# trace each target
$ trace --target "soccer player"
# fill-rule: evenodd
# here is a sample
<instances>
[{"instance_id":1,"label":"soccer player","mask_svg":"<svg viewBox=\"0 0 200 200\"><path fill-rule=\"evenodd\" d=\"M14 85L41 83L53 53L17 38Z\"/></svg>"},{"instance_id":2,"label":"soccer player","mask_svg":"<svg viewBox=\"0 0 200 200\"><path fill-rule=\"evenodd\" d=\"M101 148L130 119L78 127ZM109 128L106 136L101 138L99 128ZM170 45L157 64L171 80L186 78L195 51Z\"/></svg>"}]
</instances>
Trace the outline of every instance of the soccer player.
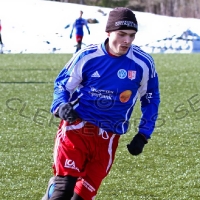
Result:
<instances>
[{"instance_id":1,"label":"soccer player","mask_svg":"<svg viewBox=\"0 0 200 200\"><path fill-rule=\"evenodd\" d=\"M1 55L3 52L2 47L3 49L3 44L1 34L2 27L1 22L1 18L0 21L0 43L1 47L0 51Z\"/></svg>"},{"instance_id":2,"label":"soccer player","mask_svg":"<svg viewBox=\"0 0 200 200\"><path fill-rule=\"evenodd\" d=\"M57 77L54 84L54 91L51 112L57 117L61 119L55 140L53 169L54 171L54 177L50 179L47 190L43 200L93 200L97 194L98 190L103 179L108 175L114 160L116 151L120 137L128 131L130 127L129 121L137 99L140 98L142 114L137 133L133 135L132 140L127 144L127 148L131 155L136 156L143 152L143 148L148 142L154 130L158 114L160 99L158 76L155 67L153 58L148 54L143 51L137 46L132 44L138 30L138 24L134 13L128 8L119 7L112 10L109 15L106 27L107 39L101 44L96 44L90 45L82 49L72 57L70 61L66 64Z\"/></svg>"},{"instance_id":3,"label":"soccer player","mask_svg":"<svg viewBox=\"0 0 200 200\"><path fill-rule=\"evenodd\" d=\"M0 20L0 44L3 45L2 39L1 36L2 25L1 24L1 18Z\"/></svg>"},{"instance_id":4,"label":"soccer player","mask_svg":"<svg viewBox=\"0 0 200 200\"><path fill-rule=\"evenodd\" d=\"M84 34L83 28L84 26L85 25L88 31L88 34L90 34L90 32L87 22L88 21L82 18L83 12L84 11L80 11L80 15L78 19L77 18L73 24L70 36L70 40L72 37L72 36L74 28L75 28L76 32L75 31L76 36L76 40L77 44L76 52L80 50L81 49L82 41Z\"/></svg>"}]
</instances>

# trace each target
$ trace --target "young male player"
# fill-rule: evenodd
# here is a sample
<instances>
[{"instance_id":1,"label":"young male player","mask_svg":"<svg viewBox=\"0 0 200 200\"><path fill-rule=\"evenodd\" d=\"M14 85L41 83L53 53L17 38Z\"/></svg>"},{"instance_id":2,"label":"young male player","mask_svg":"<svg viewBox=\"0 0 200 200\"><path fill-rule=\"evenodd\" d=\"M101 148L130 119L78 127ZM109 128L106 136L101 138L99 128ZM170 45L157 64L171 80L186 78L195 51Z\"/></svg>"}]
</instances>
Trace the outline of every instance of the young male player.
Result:
<instances>
[{"instance_id":1,"label":"young male player","mask_svg":"<svg viewBox=\"0 0 200 200\"><path fill-rule=\"evenodd\" d=\"M130 126L129 122L136 100L140 97L142 114L137 134L133 138L127 146L128 151L135 156L140 154L153 133L158 113L160 99L158 77L152 57L133 44L132 43L138 30L138 24L134 13L129 9L120 7L112 10L109 15L106 27L107 38L102 44L90 45L78 52L65 66L56 78L54 86L54 94L51 111L55 116L60 118L61 120L55 141L54 156L54 177L50 180L47 191L42 200L94 200L102 181L108 174L113 163L120 136L126 133Z\"/></svg>"}]
</instances>

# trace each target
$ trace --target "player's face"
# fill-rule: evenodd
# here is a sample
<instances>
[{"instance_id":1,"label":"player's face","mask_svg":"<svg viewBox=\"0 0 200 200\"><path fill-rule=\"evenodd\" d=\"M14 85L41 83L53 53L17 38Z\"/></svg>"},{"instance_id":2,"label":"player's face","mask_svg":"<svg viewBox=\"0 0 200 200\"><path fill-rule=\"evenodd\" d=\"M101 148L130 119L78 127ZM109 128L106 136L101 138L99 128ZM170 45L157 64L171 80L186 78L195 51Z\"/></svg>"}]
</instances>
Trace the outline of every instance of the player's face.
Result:
<instances>
[{"instance_id":1,"label":"player's face","mask_svg":"<svg viewBox=\"0 0 200 200\"><path fill-rule=\"evenodd\" d=\"M80 17L82 17L83 13L84 12L80 11Z\"/></svg>"},{"instance_id":2,"label":"player's face","mask_svg":"<svg viewBox=\"0 0 200 200\"><path fill-rule=\"evenodd\" d=\"M110 32L108 33L109 41L108 49L110 53L116 56L120 56L126 54L134 39L135 39L136 31L134 30L118 30L116 31Z\"/></svg>"}]
</instances>

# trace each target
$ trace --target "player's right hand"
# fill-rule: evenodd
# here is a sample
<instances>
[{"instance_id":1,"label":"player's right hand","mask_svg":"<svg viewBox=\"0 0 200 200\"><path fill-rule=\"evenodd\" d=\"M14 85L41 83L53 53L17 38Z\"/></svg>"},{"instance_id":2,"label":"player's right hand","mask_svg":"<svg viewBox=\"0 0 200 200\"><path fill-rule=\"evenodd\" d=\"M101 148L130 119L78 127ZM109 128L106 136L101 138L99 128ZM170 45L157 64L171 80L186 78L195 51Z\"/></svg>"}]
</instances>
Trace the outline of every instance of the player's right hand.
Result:
<instances>
[{"instance_id":1,"label":"player's right hand","mask_svg":"<svg viewBox=\"0 0 200 200\"><path fill-rule=\"evenodd\" d=\"M57 114L59 117L60 118L69 122L72 123L78 119L79 117L77 113L73 108L73 105L70 103L66 103L61 105L60 106L58 109Z\"/></svg>"}]
</instances>

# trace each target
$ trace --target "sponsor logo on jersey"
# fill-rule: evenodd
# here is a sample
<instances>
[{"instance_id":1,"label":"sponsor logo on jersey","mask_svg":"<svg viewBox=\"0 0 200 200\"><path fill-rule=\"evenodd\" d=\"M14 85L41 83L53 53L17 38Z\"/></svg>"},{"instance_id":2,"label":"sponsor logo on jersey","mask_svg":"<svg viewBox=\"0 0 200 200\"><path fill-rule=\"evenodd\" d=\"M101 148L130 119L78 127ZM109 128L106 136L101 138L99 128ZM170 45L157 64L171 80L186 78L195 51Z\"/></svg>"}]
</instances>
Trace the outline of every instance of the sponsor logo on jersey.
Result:
<instances>
[{"instance_id":1,"label":"sponsor logo on jersey","mask_svg":"<svg viewBox=\"0 0 200 200\"><path fill-rule=\"evenodd\" d=\"M64 167L66 168L70 168L78 171L79 172L81 171L75 166L75 162L73 160L67 159L66 159Z\"/></svg>"},{"instance_id":2,"label":"sponsor logo on jersey","mask_svg":"<svg viewBox=\"0 0 200 200\"><path fill-rule=\"evenodd\" d=\"M99 71L95 71L91 76L92 77L100 77L100 76L98 72Z\"/></svg>"},{"instance_id":3,"label":"sponsor logo on jersey","mask_svg":"<svg viewBox=\"0 0 200 200\"><path fill-rule=\"evenodd\" d=\"M152 93L146 93L146 97L147 99L152 98L153 98L152 95Z\"/></svg>"},{"instance_id":4,"label":"sponsor logo on jersey","mask_svg":"<svg viewBox=\"0 0 200 200\"><path fill-rule=\"evenodd\" d=\"M128 77L131 81L132 80L136 78L136 71L130 70L128 70Z\"/></svg>"},{"instance_id":5,"label":"sponsor logo on jersey","mask_svg":"<svg viewBox=\"0 0 200 200\"><path fill-rule=\"evenodd\" d=\"M90 95L96 99L94 104L95 104L96 107L101 110L107 110L112 107L115 101L114 98L114 91L101 89L98 89L94 87L91 87L91 90L89 92Z\"/></svg>"},{"instance_id":6,"label":"sponsor logo on jersey","mask_svg":"<svg viewBox=\"0 0 200 200\"><path fill-rule=\"evenodd\" d=\"M146 93L146 98L150 104L150 99L154 97L152 95L154 94L151 93Z\"/></svg>"},{"instance_id":7,"label":"sponsor logo on jersey","mask_svg":"<svg viewBox=\"0 0 200 200\"><path fill-rule=\"evenodd\" d=\"M128 102L132 94L132 91L130 90L125 90L127 91L123 91L120 95L120 97L119 97L121 102L124 103Z\"/></svg>"},{"instance_id":8,"label":"sponsor logo on jersey","mask_svg":"<svg viewBox=\"0 0 200 200\"><path fill-rule=\"evenodd\" d=\"M120 79L123 79L127 77L127 73L126 70L122 69L121 69L119 70L118 70L117 74Z\"/></svg>"}]
</instances>

